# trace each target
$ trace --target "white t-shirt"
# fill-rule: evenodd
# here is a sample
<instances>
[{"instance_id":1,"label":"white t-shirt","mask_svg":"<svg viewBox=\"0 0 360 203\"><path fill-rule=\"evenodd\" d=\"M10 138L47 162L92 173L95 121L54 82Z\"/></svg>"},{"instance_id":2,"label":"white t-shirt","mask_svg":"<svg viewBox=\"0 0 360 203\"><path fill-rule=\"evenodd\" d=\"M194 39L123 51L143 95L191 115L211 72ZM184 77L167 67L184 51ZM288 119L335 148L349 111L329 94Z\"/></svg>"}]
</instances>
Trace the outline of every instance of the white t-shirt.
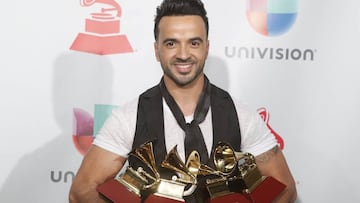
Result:
<instances>
[{"instance_id":1,"label":"white t-shirt","mask_svg":"<svg viewBox=\"0 0 360 203\"><path fill-rule=\"evenodd\" d=\"M121 107L114 109L111 115L106 121L96 137L93 143L98 146L126 158L131 150L135 133L137 112L138 102L138 98L128 103ZM256 156L272 148L278 143L256 110L252 110L246 105L234 99L234 103L237 111L240 126L241 136L241 151L250 153ZM168 152L176 145L181 159L185 162L185 154L184 141L185 133L177 123L175 118L164 100L163 99L164 117L164 127L166 148ZM199 125L205 141L210 156L213 143L212 116L210 108L205 120ZM187 121L192 120L191 116L186 118Z\"/></svg>"}]
</instances>

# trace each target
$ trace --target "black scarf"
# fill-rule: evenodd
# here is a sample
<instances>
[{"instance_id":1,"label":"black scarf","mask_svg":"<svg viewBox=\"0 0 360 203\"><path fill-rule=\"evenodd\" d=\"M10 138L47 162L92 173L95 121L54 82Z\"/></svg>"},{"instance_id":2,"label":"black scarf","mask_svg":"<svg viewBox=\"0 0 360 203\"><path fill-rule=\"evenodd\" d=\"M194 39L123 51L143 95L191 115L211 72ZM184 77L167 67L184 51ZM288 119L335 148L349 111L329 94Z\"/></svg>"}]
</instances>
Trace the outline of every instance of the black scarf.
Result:
<instances>
[{"instance_id":1,"label":"black scarf","mask_svg":"<svg viewBox=\"0 0 360 203\"><path fill-rule=\"evenodd\" d=\"M211 86L209 81L205 75L204 77L204 86L200 96L194 113L194 117L191 123L186 123L184 116L182 112L173 97L169 93L166 87L162 78L159 85L161 93L177 121L179 125L185 132L185 141L184 141L186 160L191 152L195 150L200 154L201 163L206 164L208 163L209 159L208 151L199 125L201 123L204 121L209 110L210 104L210 100Z\"/></svg>"}]
</instances>

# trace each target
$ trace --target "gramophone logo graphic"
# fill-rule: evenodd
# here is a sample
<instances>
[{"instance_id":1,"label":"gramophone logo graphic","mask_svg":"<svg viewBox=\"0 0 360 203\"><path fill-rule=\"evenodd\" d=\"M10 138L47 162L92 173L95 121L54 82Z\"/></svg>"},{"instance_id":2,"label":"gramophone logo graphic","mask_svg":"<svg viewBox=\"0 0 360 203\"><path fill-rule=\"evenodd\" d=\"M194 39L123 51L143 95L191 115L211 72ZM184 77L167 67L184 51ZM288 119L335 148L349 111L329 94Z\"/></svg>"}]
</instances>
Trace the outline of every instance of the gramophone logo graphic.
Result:
<instances>
[{"instance_id":1,"label":"gramophone logo graphic","mask_svg":"<svg viewBox=\"0 0 360 203\"><path fill-rule=\"evenodd\" d=\"M120 5L114 0L80 0L81 6L88 7L98 3L107 5L107 8L101 8L100 12L91 13L89 17L85 19L85 32L79 33L70 48L72 50L91 53L101 55L115 54L122 53L126 53L133 52L133 49L130 44L128 40L126 35L120 33L120 19L122 12Z\"/></svg>"}]
</instances>

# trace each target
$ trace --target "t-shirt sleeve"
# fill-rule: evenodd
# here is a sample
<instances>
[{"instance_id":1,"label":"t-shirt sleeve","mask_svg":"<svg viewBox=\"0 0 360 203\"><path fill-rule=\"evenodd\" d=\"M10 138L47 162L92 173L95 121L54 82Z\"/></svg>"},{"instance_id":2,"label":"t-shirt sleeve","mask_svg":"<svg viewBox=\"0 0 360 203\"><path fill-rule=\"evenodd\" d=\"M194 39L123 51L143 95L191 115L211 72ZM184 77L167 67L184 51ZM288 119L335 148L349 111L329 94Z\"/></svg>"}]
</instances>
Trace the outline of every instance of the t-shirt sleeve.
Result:
<instances>
[{"instance_id":1,"label":"t-shirt sleeve","mask_svg":"<svg viewBox=\"0 0 360 203\"><path fill-rule=\"evenodd\" d=\"M275 137L271 132L264 121L256 110L251 109L248 105L238 102L235 103L237 110L241 132L241 151L246 152L253 154L255 156L259 155L269 150L278 144Z\"/></svg>"},{"instance_id":2,"label":"t-shirt sleeve","mask_svg":"<svg viewBox=\"0 0 360 203\"><path fill-rule=\"evenodd\" d=\"M131 149L135 131L137 103L133 102L114 109L111 114L105 122L94 140L93 144L106 150L114 153L124 157L127 157Z\"/></svg>"}]
</instances>

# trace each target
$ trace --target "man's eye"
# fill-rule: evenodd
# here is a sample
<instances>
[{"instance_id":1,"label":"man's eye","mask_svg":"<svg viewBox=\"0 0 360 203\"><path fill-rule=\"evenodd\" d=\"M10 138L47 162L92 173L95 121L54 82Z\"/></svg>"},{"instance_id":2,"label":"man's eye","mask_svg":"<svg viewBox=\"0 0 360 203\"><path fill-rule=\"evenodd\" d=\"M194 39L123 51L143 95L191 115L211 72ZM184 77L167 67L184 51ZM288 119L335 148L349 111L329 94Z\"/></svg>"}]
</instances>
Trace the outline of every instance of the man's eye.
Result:
<instances>
[{"instance_id":1,"label":"man's eye","mask_svg":"<svg viewBox=\"0 0 360 203\"><path fill-rule=\"evenodd\" d=\"M175 42L167 42L166 45L167 47L171 47L170 48L175 46Z\"/></svg>"},{"instance_id":2,"label":"man's eye","mask_svg":"<svg viewBox=\"0 0 360 203\"><path fill-rule=\"evenodd\" d=\"M197 47L200 46L200 42L196 41L194 41L191 43L193 47Z\"/></svg>"}]
</instances>

